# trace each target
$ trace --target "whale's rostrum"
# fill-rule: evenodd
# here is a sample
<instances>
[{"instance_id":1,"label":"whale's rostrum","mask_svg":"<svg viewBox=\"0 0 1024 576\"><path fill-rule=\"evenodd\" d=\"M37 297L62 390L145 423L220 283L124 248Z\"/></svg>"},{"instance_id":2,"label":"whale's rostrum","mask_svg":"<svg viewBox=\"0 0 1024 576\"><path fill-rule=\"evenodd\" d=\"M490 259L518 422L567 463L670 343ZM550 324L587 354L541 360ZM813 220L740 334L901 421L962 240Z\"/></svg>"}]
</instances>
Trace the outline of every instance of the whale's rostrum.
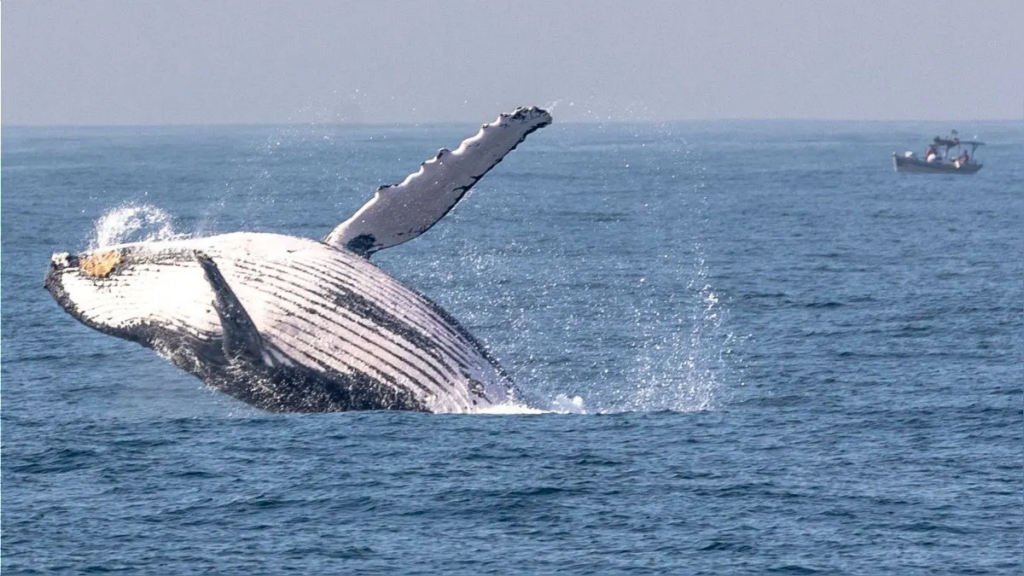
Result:
<instances>
[{"instance_id":1,"label":"whale's rostrum","mask_svg":"<svg viewBox=\"0 0 1024 576\"><path fill-rule=\"evenodd\" d=\"M43 284L67 312L90 328L149 347L212 387L264 410L290 412L396 409L438 412L468 412L516 399L512 381L488 351L448 313L420 293L400 283L368 260L374 252L408 241L429 229L455 206L468 190L530 133L552 122L546 111L530 107L503 114L453 151L443 150L398 185L381 187L361 209L319 241L276 234L240 232L215 236L108 246L79 254L55 253Z\"/></svg>"}]
</instances>

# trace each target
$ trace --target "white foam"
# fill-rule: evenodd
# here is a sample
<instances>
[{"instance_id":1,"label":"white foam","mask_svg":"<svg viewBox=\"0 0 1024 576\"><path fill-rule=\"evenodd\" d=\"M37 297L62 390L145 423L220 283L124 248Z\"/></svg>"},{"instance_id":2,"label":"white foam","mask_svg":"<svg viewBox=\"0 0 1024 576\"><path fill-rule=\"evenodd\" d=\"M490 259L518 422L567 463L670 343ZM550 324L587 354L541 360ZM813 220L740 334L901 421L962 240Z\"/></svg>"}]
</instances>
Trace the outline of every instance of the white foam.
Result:
<instances>
[{"instance_id":1,"label":"white foam","mask_svg":"<svg viewBox=\"0 0 1024 576\"><path fill-rule=\"evenodd\" d=\"M579 396L570 397L564 394L558 394L552 402L551 411L566 414L583 414L587 413L583 398Z\"/></svg>"},{"instance_id":2,"label":"white foam","mask_svg":"<svg viewBox=\"0 0 1024 576\"><path fill-rule=\"evenodd\" d=\"M583 397L577 396L571 398L564 394L559 394L553 400L549 409L544 409L528 406L524 404L509 402L483 408L475 412L476 414L505 415L546 414L586 414Z\"/></svg>"},{"instance_id":3,"label":"white foam","mask_svg":"<svg viewBox=\"0 0 1024 576\"><path fill-rule=\"evenodd\" d=\"M523 404L511 403L504 403L483 408L475 412L476 414L499 415L514 415L537 414L543 414L550 413L550 411L529 407Z\"/></svg>"},{"instance_id":4,"label":"white foam","mask_svg":"<svg viewBox=\"0 0 1024 576\"><path fill-rule=\"evenodd\" d=\"M90 250L131 242L166 241L185 237L175 232L171 215L162 209L148 205L127 205L110 210L96 221L94 238L90 242Z\"/></svg>"}]
</instances>

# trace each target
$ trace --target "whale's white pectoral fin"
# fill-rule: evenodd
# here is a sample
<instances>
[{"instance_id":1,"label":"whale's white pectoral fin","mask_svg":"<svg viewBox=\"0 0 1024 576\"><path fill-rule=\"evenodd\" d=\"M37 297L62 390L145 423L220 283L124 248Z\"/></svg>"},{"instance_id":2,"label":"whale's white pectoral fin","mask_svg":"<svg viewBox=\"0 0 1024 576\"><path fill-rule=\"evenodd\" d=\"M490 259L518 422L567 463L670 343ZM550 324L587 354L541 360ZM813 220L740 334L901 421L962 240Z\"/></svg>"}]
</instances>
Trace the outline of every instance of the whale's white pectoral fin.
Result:
<instances>
[{"instance_id":1,"label":"whale's white pectoral fin","mask_svg":"<svg viewBox=\"0 0 1024 576\"><path fill-rule=\"evenodd\" d=\"M211 258L202 252L196 251L194 256L203 269L205 278L215 294L214 306L222 325L223 341L223 350L228 360L245 359L258 364L264 362L264 349L261 336L244 308Z\"/></svg>"},{"instance_id":2,"label":"whale's white pectoral fin","mask_svg":"<svg viewBox=\"0 0 1024 576\"><path fill-rule=\"evenodd\" d=\"M367 257L379 250L403 243L422 234L448 213L474 184L532 132L551 123L551 116L544 110L533 107L522 107L509 114L503 114L493 123L484 125L476 135L466 140L454 151L441 149L434 158L423 163L418 170L399 184L379 188L374 196L352 216L329 233L322 241L335 247L350 250Z\"/></svg>"}]
</instances>

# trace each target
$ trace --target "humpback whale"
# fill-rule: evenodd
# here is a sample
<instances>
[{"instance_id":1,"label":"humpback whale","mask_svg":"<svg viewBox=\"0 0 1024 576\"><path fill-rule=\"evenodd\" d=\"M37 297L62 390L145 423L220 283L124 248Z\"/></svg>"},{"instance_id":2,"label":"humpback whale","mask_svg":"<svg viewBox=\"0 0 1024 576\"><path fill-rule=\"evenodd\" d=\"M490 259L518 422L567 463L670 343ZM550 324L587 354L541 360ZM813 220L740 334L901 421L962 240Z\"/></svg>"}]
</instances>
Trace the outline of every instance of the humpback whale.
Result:
<instances>
[{"instance_id":1,"label":"humpback whale","mask_svg":"<svg viewBox=\"0 0 1024 576\"><path fill-rule=\"evenodd\" d=\"M551 123L550 114L536 107L521 107L484 126L453 151L443 149L397 185L383 186L360 209L319 241L277 234L240 232L214 236L108 246L78 254L53 254L43 285L66 312L92 329L151 348L209 386L263 410L278 412L322 412L390 409L435 412L469 412L515 400L515 385L494 357L453 316L419 292L398 282L370 261L372 254L420 236L450 211L482 176L534 131Z\"/></svg>"}]
</instances>

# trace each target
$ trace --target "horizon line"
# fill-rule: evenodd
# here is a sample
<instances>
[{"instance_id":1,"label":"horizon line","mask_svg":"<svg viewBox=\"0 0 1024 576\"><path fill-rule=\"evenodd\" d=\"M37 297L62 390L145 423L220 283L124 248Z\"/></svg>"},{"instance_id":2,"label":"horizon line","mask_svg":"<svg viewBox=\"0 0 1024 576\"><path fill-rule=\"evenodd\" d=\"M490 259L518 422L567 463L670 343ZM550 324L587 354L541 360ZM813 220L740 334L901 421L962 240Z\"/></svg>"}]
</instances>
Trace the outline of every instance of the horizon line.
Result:
<instances>
[{"instance_id":1,"label":"horizon line","mask_svg":"<svg viewBox=\"0 0 1024 576\"><path fill-rule=\"evenodd\" d=\"M442 120L415 122L396 121L313 121L283 122L233 122L199 123L190 122L170 123L51 124L13 123L0 122L0 130L7 128L21 129L74 128L88 129L107 128L141 129L148 128L260 127L285 126L342 126L365 127L408 127L475 124L479 122L456 120ZM869 123L1013 123L1024 122L1024 118L934 119L891 119L881 118L859 119L812 118L790 117L766 118L722 117L717 118L673 119L653 120L649 119L627 120L620 119L555 121L559 125L652 124L734 122L770 123L775 122L852 123L864 122Z\"/></svg>"}]
</instances>

